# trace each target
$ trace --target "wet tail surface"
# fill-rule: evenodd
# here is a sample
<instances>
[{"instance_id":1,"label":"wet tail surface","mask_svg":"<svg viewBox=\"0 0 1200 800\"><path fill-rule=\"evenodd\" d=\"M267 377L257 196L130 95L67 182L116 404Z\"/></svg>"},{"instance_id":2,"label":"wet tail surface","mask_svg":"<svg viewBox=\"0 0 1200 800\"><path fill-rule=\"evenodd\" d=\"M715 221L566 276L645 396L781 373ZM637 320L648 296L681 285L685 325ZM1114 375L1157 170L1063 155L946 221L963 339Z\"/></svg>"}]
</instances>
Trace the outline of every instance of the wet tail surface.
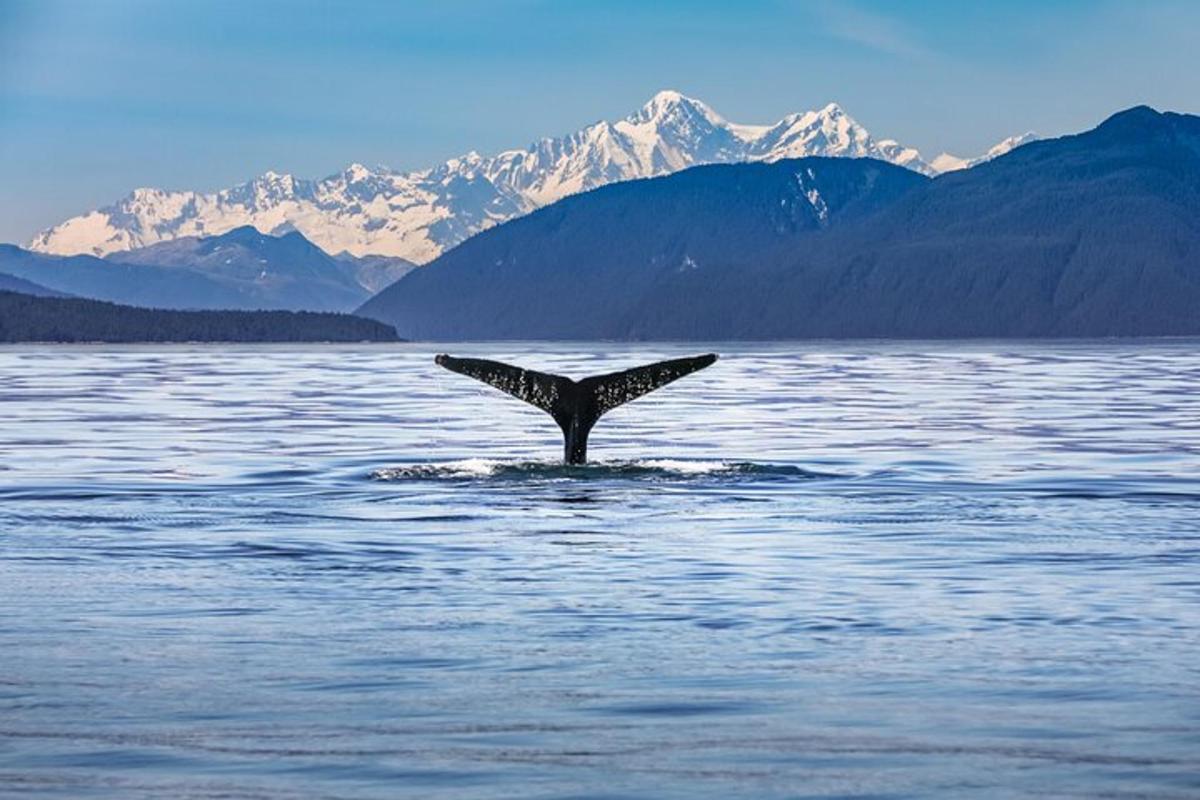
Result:
<instances>
[{"instance_id":1,"label":"wet tail surface","mask_svg":"<svg viewBox=\"0 0 1200 800\"><path fill-rule=\"evenodd\" d=\"M716 363L717 355L711 354L673 359L576 381L568 377L539 372L487 359L460 358L440 353L434 362L447 369L489 384L550 414L564 433L564 462L575 465L586 463L588 434L599 418L607 412L685 376Z\"/></svg>"}]
</instances>

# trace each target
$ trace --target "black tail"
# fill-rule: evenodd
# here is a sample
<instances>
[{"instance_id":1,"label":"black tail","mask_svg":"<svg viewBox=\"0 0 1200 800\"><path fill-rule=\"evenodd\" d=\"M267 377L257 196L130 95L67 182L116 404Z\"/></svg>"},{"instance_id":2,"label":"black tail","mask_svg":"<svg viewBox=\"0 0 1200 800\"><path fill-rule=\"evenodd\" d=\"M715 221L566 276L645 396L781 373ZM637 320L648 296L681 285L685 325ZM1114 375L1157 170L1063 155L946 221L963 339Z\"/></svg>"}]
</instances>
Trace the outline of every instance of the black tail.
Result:
<instances>
[{"instance_id":1,"label":"black tail","mask_svg":"<svg viewBox=\"0 0 1200 800\"><path fill-rule=\"evenodd\" d=\"M565 440L565 461L570 464L586 463L587 439L591 428L604 413L682 377L712 364L718 359L715 354L669 360L610 374L587 378L577 382L569 378L528 370L499 362L482 359L458 358L443 354L435 358L436 363L448 369L482 381L549 413L562 429Z\"/></svg>"}]
</instances>

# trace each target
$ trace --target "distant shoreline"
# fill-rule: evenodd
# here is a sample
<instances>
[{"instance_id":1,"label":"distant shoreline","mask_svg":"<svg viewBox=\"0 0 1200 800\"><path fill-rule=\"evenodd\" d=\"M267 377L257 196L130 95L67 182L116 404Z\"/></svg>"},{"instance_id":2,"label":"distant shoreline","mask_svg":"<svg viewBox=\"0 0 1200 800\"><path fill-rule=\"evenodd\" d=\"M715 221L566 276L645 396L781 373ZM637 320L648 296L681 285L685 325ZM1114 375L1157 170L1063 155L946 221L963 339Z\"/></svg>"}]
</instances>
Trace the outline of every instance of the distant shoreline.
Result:
<instances>
[{"instance_id":1,"label":"distant shoreline","mask_svg":"<svg viewBox=\"0 0 1200 800\"><path fill-rule=\"evenodd\" d=\"M98 340L0 340L0 349L49 346L59 348L76 348L150 345L172 347L227 345L238 347L311 345L334 346L384 346L427 347L431 352L459 347L468 350L485 350L494 346L510 348L522 345L533 347L551 346L565 351L595 345L602 345L623 350L652 349L673 349L690 350L701 346L716 350L729 349L831 346L863 347L1016 345L1043 343L1068 346L1167 345L1179 345L1200 342L1200 335L1117 337L1106 338L1086 337L1036 337L1014 338L984 337L960 338L828 338L761 340L574 340L532 339L508 340L423 340L398 338L393 340L311 339L277 340L135 340L118 341Z\"/></svg>"},{"instance_id":2,"label":"distant shoreline","mask_svg":"<svg viewBox=\"0 0 1200 800\"><path fill-rule=\"evenodd\" d=\"M394 327L374 320L343 313L271 310L173 310L146 308L73 297L46 297L0 290L0 343L23 344L108 344L307 343L400 342Z\"/></svg>"}]
</instances>

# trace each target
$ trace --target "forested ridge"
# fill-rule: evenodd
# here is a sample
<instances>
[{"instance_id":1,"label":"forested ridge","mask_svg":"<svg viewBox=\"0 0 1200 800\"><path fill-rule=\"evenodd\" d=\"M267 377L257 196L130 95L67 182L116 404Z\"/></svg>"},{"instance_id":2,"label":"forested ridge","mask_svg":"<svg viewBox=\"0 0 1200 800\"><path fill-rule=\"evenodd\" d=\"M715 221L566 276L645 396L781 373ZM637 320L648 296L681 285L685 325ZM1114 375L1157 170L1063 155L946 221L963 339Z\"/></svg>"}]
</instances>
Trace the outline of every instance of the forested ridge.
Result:
<instances>
[{"instance_id":1,"label":"forested ridge","mask_svg":"<svg viewBox=\"0 0 1200 800\"><path fill-rule=\"evenodd\" d=\"M78 298L45 297L0 290L0 342L220 342L397 341L394 327L377 321L340 313L318 312L214 310L186 311L144 308Z\"/></svg>"}]
</instances>

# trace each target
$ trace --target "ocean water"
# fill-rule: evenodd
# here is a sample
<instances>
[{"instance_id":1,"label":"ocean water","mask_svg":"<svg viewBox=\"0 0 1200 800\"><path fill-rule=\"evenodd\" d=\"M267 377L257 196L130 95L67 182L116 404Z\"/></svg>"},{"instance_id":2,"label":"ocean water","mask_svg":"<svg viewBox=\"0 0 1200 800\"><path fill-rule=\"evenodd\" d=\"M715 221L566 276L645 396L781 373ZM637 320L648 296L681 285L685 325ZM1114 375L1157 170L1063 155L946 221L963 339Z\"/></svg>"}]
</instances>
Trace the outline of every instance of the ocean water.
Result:
<instances>
[{"instance_id":1,"label":"ocean water","mask_svg":"<svg viewBox=\"0 0 1200 800\"><path fill-rule=\"evenodd\" d=\"M723 354L718 364L611 413L592 431L589 467L560 467L561 437L547 415L431 363L437 346L316 346L6 347L0 355L0 797L41 798L844 798L965 797L1192 798L1200 796L1200 352L1195 341L1137 343L933 342L672 346L506 344L451 348L578 377L707 349Z\"/></svg>"}]
</instances>

